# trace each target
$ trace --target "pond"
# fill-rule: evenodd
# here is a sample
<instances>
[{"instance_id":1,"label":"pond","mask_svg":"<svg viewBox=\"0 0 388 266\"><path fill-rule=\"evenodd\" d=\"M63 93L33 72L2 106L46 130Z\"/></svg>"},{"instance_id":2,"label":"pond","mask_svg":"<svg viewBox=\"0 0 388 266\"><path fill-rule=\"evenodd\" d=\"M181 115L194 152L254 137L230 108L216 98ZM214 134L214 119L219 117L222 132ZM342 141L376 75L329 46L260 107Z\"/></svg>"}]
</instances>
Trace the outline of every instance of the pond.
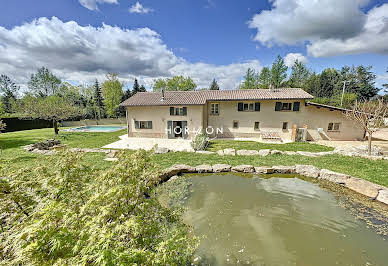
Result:
<instances>
[{"instance_id":1,"label":"pond","mask_svg":"<svg viewBox=\"0 0 388 266\"><path fill-rule=\"evenodd\" d=\"M168 199L173 202L185 207L184 221L194 227L195 234L201 237L201 244L196 253L195 260L197 264L208 265L242 264L267 265L388 265L388 242L386 238L353 213L344 202L340 195L323 188L319 184L296 178L249 178L231 174L223 175L190 175L165 183L173 188L169 193ZM379 220L380 225L386 226L387 222Z\"/></svg>"}]
</instances>

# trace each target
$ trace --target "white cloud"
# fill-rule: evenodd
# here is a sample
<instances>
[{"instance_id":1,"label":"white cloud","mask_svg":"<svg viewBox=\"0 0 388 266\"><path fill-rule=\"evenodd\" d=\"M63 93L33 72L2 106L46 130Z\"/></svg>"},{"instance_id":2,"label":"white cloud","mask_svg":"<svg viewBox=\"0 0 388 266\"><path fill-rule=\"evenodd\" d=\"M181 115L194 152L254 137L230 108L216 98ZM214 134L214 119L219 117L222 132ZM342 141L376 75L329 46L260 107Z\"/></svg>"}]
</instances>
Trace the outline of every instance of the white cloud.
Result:
<instances>
[{"instance_id":1,"label":"white cloud","mask_svg":"<svg viewBox=\"0 0 388 266\"><path fill-rule=\"evenodd\" d=\"M98 10L98 4L105 4L103 3L110 4L118 4L118 0L79 0L79 3L86 8L90 10Z\"/></svg>"},{"instance_id":2,"label":"white cloud","mask_svg":"<svg viewBox=\"0 0 388 266\"><path fill-rule=\"evenodd\" d=\"M332 56L342 54L368 53L370 52L382 54L388 54L388 4L386 4L374 8L367 13L367 19L362 31L357 35L353 37L345 39L332 38L314 41L311 44L307 45L308 53L313 56L317 57L322 56Z\"/></svg>"},{"instance_id":3,"label":"white cloud","mask_svg":"<svg viewBox=\"0 0 388 266\"><path fill-rule=\"evenodd\" d=\"M307 43L308 54L316 57L321 56L327 56L343 54L364 53L371 52L388 54L388 48L386 44L388 41L388 4L378 6L366 13L360 9L371 1L369 0L293 0L272 0L272 9L262 11L254 16L249 23L249 27L258 29L254 40L258 41L265 45L270 47L276 44L281 45L291 45Z\"/></svg>"},{"instance_id":4,"label":"white cloud","mask_svg":"<svg viewBox=\"0 0 388 266\"><path fill-rule=\"evenodd\" d=\"M146 14L153 11L153 9L144 7L143 6L141 3L137 2L134 5L129 8L129 12L132 13Z\"/></svg>"},{"instance_id":5,"label":"white cloud","mask_svg":"<svg viewBox=\"0 0 388 266\"><path fill-rule=\"evenodd\" d=\"M291 67L293 66L296 60L298 60L298 61L306 64L307 62L308 64L308 59L306 57L299 53L288 53L285 57L284 59L286 66Z\"/></svg>"},{"instance_id":6,"label":"white cloud","mask_svg":"<svg viewBox=\"0 0 388 266\"><path fill-rule=\"evenodd\" d=\"M199 87L208 86L213 78L219 79L222 89L231 89L236 87L248 67L252 67L258 70L262 67L257 60L220 66L203 63L191 63L184 59L175 55L163 42L160 35L156 32L148 28L132 29L125 29L104 24L100 27L86 26L80 26L75 21L64 22L54 16L52 19L41 18L11 29L0 27L0 73L8 75L18 83L22 85L27 83L30 76L40 67L44 66L49 68L59 77L64 80L70 80L82 82L92 82L95 78L102 79L107 72L116 72L123 81L130 82L136 77L150 85L155 78L177 75L190 75L197 83Z\"/></svg>"}]
</instances>

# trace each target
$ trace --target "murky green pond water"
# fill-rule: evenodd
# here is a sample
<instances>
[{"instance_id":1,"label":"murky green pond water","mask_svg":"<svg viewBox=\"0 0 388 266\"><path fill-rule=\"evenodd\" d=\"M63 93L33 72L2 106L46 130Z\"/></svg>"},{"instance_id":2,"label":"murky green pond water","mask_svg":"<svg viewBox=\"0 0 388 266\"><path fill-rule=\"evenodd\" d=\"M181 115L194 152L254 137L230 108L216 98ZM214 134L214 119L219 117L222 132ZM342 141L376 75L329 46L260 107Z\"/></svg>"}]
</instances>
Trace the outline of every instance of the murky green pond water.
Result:
<instances>
[{"instance_id":1,"label":"murky green pond water","mask_svg":"<svg viewBox=\"0 0 388 266\"><path fill-rule=\"evenodd\" d=\"M265 265L388 265L388 241L356 216L341 203L338 195L322 188L316 184L296 178L246 178L229 174L227 175L215 175L183 177L185 183L178 186L186 188L186 193L177 192L173 197L183 199L180 204L186 208L184 220L194 227L195 235L202 236L201 243L196 255L196 263L206 265L244 264Z\"/></svg>"}]
</instances>

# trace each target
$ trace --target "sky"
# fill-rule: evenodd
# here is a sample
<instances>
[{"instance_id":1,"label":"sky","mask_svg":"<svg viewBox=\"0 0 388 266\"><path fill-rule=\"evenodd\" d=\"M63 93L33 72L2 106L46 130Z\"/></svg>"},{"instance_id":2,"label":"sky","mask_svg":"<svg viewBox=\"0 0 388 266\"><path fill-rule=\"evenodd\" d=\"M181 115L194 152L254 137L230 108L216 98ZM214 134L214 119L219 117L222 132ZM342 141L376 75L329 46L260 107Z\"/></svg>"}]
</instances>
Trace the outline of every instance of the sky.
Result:
<instances>
[{"instance_id":1,"label":"sky","mask_svg":"<svg viewBox=\"0 0 388 266\"><path fill-rule=\"evenodd\" d=\"M97 78L102 82L107 72L117 73L122 81L130 86L136 78L150 90L155 79L181 75L193 77L199 88L207 88L214 77L222 89L236 89L247 69L254 68L257 72L264 66L270 66L278 54L284 58L287 65L292 66L296 59L305 63L313 71L319 72L326 68L340 68L345 65L370 65L377 76L377 87L388 81L388 1L375 0L181 0L0 0L0 74L5 74L22 86L26 85L31 74L44 65L61 79L77 84L92 83Z\"/></svg>"}]
</instances>

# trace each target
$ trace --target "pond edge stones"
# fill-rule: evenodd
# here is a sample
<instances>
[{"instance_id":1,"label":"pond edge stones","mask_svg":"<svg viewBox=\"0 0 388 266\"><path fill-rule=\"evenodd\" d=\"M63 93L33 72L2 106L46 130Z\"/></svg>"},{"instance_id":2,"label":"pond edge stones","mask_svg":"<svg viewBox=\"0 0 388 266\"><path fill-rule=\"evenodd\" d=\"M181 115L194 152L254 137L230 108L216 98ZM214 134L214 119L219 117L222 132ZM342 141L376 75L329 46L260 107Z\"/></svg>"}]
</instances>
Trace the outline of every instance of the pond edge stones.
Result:
<instances>
[{"instance_id":1,"label":"pond edge stones","mask_svg":"<svg viewBox=\"0 0 388 266\"><path fill-rule=\"evenodd\" d=\"M281 165L269 167L270 166L263 166L241 165L233 166L226 164L214 164L213 166L205 164L194 167L186 164L176 164L164 170L160 176L160 181L165 182L172 178L176 179L180 175L186 173L209 173L236 172L247 173L270 174L276 173L283 174L298 174L304 176L328 181L345 187L353 191L368 197L372 200L376 200L387 205L388 205L388 188L380 185L375 184L366 180L351 176L350 175L336 172L326 169L320 169L312 165L305 165L285 166Z\"/></svg>"}]
</instances>

